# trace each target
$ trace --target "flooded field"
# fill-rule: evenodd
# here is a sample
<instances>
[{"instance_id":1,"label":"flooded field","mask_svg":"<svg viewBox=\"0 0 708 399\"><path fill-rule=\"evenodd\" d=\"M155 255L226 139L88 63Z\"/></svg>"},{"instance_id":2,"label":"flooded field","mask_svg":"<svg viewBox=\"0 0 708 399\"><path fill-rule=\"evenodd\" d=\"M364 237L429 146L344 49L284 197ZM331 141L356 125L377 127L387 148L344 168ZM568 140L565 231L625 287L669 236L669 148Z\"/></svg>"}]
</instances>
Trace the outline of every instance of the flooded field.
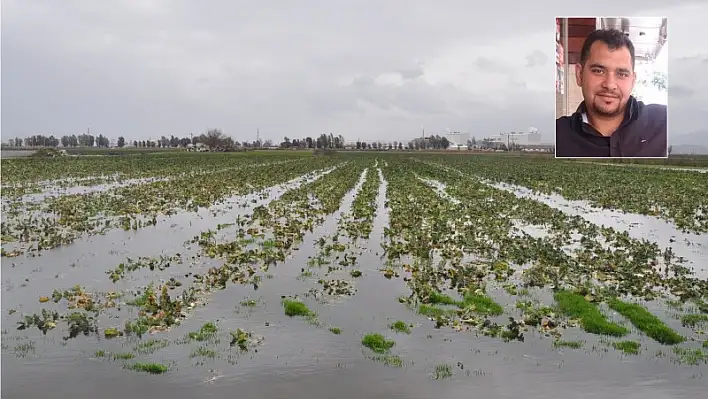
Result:
<instances>
[{"instance_id":1,"label":"flooded field","mask_svg":"<svg viewBox=\"0 0 708 399\"><path fill-rule=\"evenodd\" d=\"M244 154L158 154L141 156L2 160L2 396L11 398L86 397L123 398L130 395L155 398L231 397L256 398L443 398L496 397L652 398L705 397L708 344L708 174L689 171L572 163L540 158L422 154L363 153L320 156L297 152Z\"/></svg>"}]
</instances>

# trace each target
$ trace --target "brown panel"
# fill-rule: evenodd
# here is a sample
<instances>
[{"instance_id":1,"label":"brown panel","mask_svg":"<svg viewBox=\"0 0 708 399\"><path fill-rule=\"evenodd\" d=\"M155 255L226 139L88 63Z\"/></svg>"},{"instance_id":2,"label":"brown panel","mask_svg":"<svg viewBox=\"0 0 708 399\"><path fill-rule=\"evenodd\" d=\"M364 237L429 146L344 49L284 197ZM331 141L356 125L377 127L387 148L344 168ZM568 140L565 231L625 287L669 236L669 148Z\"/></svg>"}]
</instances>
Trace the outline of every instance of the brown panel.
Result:
<instances>
[{"instance_id":1,"label":"brown panel","mask_svg":"<svg viewBox=\"0 0 708 399\"><path fill-rule=\"evenodd\" d=\"M575 25L596 26L596 18L568 18L568 22L569 26L571 25Z\"/></svg>"},{"instance_id":2,"label":"brown panel","mask_svg":"<svg viewBox=\"0 0 708 399\"><path fill-rule=\"evenodd\" d=\"M569 37L581 37L585 38L596 29L594 25L593 26L583 25L575 25L569 24L568 29L568 33Z\"/></svg>"},{"instance_id":3,"label":"brown panel","mask_svg":"<svg viewBox=\"0 0 708 399\"><path fill-rule=\"evenodd\" d=\"M570 53L577 52L579 53L582 49L585 39L585 37L569 37L568 40L568 52Z\"/></svg>"}]
</instances>

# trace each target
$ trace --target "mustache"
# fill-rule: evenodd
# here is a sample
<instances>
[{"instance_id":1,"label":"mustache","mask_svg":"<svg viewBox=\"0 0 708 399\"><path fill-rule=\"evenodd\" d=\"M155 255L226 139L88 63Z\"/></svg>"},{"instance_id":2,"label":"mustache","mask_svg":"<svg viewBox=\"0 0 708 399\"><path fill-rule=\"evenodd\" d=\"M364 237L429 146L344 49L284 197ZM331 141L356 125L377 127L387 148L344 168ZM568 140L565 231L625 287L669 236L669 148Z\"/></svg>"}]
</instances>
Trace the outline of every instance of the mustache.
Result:
<instances>
[{"instance_id":1,"label":"mustache","mask_svg":"<svg viewBox=\"0 0 708 399\"><path fill-rule=\"evenodd\" d=\"M596 94L596 95L601 96L616 98L619 98L620 96L614 93L608 92L601 92Z\"/></svg>"}]
</instances>

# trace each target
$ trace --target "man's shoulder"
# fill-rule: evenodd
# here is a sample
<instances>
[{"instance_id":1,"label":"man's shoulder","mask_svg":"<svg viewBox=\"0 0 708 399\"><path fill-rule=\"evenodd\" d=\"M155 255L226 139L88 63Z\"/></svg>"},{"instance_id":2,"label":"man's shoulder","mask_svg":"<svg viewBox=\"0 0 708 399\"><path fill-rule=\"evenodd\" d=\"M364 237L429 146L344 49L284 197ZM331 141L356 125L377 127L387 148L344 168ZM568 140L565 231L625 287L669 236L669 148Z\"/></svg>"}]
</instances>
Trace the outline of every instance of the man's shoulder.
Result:
<instances>
[{"instance_id":1,"label":"man's shoulder","mask_svg":"<svg viewBox=\"0 0 708 399\"><path fill-rule=\"evenodd\" d=\"M569 116L563 116L556 119L556 134L561 133L568 132L572 127L571 122L573 117Z\"/></svg>"},{"instance_id":2,"label":"man's shoulder","mask_svg":"<svg viewBox=\"0 0 708 399\"><path fill-rule=\"evenodd\" d=\"M665 121L667 118L668 109L667 105L663 104L642 104L642 112L646 118L652 121Z\"/></svg>"},{"instance_id":3,"label":"man's shoulder","mask_svg":"<svg viewBox=\"0 0 708 399\"><path fill-rule=\"evenodd\" d=\"M572 119L572 116L562 116L556 119L556 124L557 128L559 126L567 125L569 126Z\"/></svg>"}]
</instances>

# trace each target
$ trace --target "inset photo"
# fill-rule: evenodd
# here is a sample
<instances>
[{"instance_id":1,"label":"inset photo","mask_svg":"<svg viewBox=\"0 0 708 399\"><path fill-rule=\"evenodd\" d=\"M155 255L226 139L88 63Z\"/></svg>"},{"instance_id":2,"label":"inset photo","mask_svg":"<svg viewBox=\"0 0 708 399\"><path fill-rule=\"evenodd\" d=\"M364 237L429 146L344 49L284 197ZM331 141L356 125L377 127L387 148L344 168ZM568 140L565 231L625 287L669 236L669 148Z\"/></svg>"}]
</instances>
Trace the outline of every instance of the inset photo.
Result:
<instances>
[{"instance_id":1,"label":"inset photo","mask_svg":"<svg viewBox=\"0 0 708 399\"><path fill-rule=\"evenodd\" d=\"M667 17L603 17L593 18L559 17L556 21L555 33L556 41L556 117L555 158L668 158L668 152L668 52Z\"/></svg>"}]
</instances>

